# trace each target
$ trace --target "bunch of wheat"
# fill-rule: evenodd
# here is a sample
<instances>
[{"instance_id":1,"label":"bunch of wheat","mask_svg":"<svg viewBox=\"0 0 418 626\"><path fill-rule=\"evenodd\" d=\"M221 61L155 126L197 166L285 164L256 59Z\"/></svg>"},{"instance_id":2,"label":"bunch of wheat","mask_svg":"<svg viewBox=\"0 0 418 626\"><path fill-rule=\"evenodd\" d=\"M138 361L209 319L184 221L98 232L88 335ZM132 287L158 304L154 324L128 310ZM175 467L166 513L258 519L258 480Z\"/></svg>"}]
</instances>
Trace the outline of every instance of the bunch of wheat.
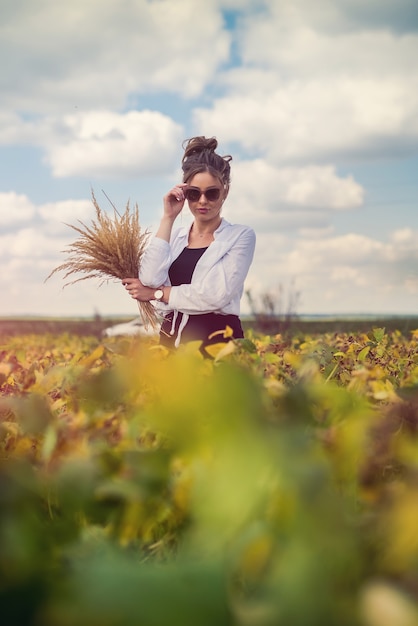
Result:
<instances>
[{"instance_id":1,"label":"bunch of wheat","mask_svg":"<svg viewBox=\"0 0 418 626\"><path fill-rule=\"evenodd\" d=\"M130 277L137 277L143 253L149 237L149 231L142 231L140 226L138 204L132 210L128 201L123 215L119 213L113 205L114 215L113 219L100 208L93 192L92 199L96 212L96 221L92 220L91 226L87 226L79 219L80 226L68 225L80 235L78 239L67 247L69 258L50 273L46 280L59 271L65 271L64 279L74 274L82 273L86 275L67 282L64 286L75 283L88 278L103 278L102 283L114 278L119 279ZM138 302L138 306L141 317L145 325L156 328L158 324L158 315L151 302Z\"/></svg>"}]
</instances>

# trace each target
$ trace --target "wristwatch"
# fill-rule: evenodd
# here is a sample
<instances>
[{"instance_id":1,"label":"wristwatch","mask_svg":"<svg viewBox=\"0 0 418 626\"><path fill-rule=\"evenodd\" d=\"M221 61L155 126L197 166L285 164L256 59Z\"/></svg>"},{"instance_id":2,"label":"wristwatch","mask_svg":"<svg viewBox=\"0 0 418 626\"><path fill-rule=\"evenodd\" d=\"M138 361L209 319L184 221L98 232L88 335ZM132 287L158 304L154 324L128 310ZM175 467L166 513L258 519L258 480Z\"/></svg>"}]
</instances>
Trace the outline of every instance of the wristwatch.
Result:
<instances>
[{"instance_id":1,"label":"wristwatch","mask_svg":"<svg viewBox=\"0 0 418 626\"><path fill-rule=\"evenodd\" d=\"M164 293L162 289L157 289L154 293L154 299L158 301L161 301L164 295Z\"/></svg>"}]
</instances>

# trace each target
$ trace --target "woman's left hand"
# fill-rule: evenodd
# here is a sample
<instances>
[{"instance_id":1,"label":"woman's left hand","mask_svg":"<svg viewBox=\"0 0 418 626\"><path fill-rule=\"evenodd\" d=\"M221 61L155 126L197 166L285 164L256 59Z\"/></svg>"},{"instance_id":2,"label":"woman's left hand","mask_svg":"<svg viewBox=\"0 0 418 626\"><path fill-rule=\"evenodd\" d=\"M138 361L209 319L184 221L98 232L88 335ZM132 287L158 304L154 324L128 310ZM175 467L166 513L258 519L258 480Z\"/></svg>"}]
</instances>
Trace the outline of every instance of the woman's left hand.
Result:
<instances>
[{"instance_id":1,"label":"woman's left hand","mask_svg":"<svg viewBox=\"0 0 418 626\"><path fill-rule=\"evenodd\" d=\"M153 299L155 289L145 286L141 282L138 278L126 278L122 280L122 283L132 298L144 302Z\"/></svg>"}]
</instances>

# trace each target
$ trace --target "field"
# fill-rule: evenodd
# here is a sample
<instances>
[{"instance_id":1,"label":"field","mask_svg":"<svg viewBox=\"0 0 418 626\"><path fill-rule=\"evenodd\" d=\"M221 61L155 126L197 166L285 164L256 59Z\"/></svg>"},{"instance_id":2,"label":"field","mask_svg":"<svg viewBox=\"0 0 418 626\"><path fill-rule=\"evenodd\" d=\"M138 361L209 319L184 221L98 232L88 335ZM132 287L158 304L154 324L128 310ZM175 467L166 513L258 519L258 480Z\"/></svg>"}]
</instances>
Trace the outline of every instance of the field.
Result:
<instances>
[{"instance_id":1,"label":"field","mask_svg":"<svg viewBox=\"0 0 418 626\"><path fill-rule=\"evenodd\" d=\"M331 333L349 333L368 332L374 327L384 327L387 332L398 331L407 336L418 327L418 316L397 316L374 318L365 316L343 317L316 317L312 316L308 318L294 316L277 319L266 316L259 320L258 331L272 335L282 333L293 335L300 333L306 333L312 335ZM133 318L125 316L109 318L98 316L94 318L24 318L0 318L0 337L36 334L56 334L68 333L80 336L90 336L101 337L103 330L111 325L128 321ZM243 324L245 330L251 330L256 325L254 319L244 319Z\"/></svg>"},{"instance_id":2,"label":"field","mask_svg":"<svg viewBox=\"0 0 418 626\"><path fill-rule=\"evenodd\" d=\"M48 334L57 335L68 333L79 336L91 336L100 337L105 328L115 323L122 321L127 321L127 318L123 319L107 319L99 317L95 319L84 318L86 319L42 318L0 318L0 338L5 337L28 335L43 335Z\"/></svg>"},{"instance_id":3,"label":"field","mask_svg":"<svg viewBox=\"0 0 418 626\"><path fill-rule=\"evenodd\" d=\"M193 343L169 355L154 339L102 338L102 319L83 327L21 326L0 327L0 596L1 624L44 626L414 626L418 625L418 328L396 329L370 325L366 332L352 329L317 332L294 328L292 333L268 335L249 330L246 340L213 346L213 360L203 359Z\"/></svg>"}]
</instances>

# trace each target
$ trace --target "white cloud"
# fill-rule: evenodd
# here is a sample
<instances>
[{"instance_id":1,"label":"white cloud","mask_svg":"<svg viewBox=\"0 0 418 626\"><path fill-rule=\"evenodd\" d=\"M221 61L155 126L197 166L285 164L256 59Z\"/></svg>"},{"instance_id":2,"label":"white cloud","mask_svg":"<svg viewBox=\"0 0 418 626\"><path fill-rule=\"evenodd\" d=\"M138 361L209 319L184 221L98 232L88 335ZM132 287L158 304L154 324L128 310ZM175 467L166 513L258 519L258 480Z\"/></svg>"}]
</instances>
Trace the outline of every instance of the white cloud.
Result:
<instances>
[{"instance_id":1,"label":"white cloud","mask_svg":"<svg viewBox=\"0 0 418 626\"><path fill-rule=\"evenodd\" d=\"M33 259L58 258L59 251L68 243L68 238L61 238L51 237L35 226L21 229L14 233L0 234L0 258L22 258Z\"/></svg>"},{"instance_id":2,"label":"white cloud","mask_svg":"<svg viewBox=\"0 0 418 626\"><path fill-rule=\"evenodd\" d=\"M65 118L65 123L73 138L60 144L56 139L48 148L48 158L54 175L58 177L73 176L89 177L94 176L105 176L111 178L164 174L171 173L177 163L179 148L182 136L181 128L168 117L158 112L146 111L133 111L123 114L101 111L90 112Z\"/></svg>"},{"instance_id":3,"label":"white cloud","mask_svg":"<svg viewBox=\"0 0 418 626\"><path fill-rule=\"evenodd\" d=\"M260 230L283 228L328 228L330 215L334 211L348 210L360 207L363 202L364 190L351 176L344 178L338 176L334 166L315 166L278 168L261 159L250 161L233 163L231 192L225 210L226 217L232 221L248 223Z\"/></svg>"},{"instance_id":4,"label":"white cloud","mask_svg":"<svg viewBox=\"0 0 418 626\"><path fill-rule=\"evenodd\" d=\"M2 295L0 302L0 315L55 315L60 316L83 315L93 315L96 310L105 314L132 314L132 318L138 315L138 308L132 300L126 297L126 293L118 281L101 285L99 280L86 280L74 285L63 286L69 279L65 280L62 272L56 274L46 281L50 272L67 258L62 253L75 237L58 236L52 232L46 232L43 225L35 227L28 227L14 233L0 234L0 257L2 265L2 272L0 276L0 288Z\"/></svg>"},{"instance_id":5,"label":"white cloud","mask_svg":"<svg viewBox=\"0 0 418 626\"><path fill-rule=\"evenodd\" d=\"M359 155L380 157L384 154L409 153L418 147L418 77L415 60L418 54L418 33L400 35L386 29L359 28L347 4L321 0L313 5L305 1L269 3L266 10L244 16L239 30L238 43L242 59L241 67L228 69L219 80L226 93L213 101L210 106L195 108L194 117L195 132L202 133L208 129L228 142L240 145L252 156L263 155L276 164L296 162L325 162Z\"/></svg>"},{"instance_id":6,"label":"white cloud","mask_svg":"<svg viewBox=\"0 0 418 626\"><path fill-rule=\"evenodd\" d=\"M164 175L170 174L178 164L180 147L184 132L181 126L173 121L170 117L157 111L130 111L123 113L101 110L93 110L59 117L49 116L34 120L23 120L14 115L3 116L4 123L0 130L0 143L7 144L17 143L38 145L46 151L45 159L50 165L55 177L78 176L87 178L98 176L113 178Z\"/></svg>"},{"instance_id":7,"label":"white cloud","mask_svg":"<svg viewBox=\"0 0 418 626\"><path fill-rule=\"evenodd\" d=\"M0 285L2 292L2 297L0 301L0 315L42 315L67 317L84 315L93 316L97 311L105 316L123 314L132 315L132 319L138 315L138 308L135 302L127 296L126 292L120 283L112 282L99 286L99 281L87 280L64 288L64 282L61 276L55 276L45 283L45 279L51 271L51 262L45 259L22 257L16 257L2 260L2 274L0 278Z\"/></svg>"},{"instance_id":8,"label":"white cloud","mask_svg":"<svg viewBox=\"0 0 418 626\"><path fill-rule=\"evenodd\" d=\"M276 69L286 78L293 76L308 78L313 75L317 76L333 74L337 75L365 77L374 76L380 71L389 76L408 75L414 71L414 56L417 46L417 33L399 35L386 28L377 29L362 23L360 28L347 20L336 2L333 7L329 1L311 5L311 12L306 2L297 8L297 3L271 3L268 13L246 16L245 27L240 30L240 47L245 65ZM318 10L318 4L326 5L328 19L335 8L333 19L321 20L325 13Z\"/></svg>"},{"instance_id":9,"label":"white cloud","mask_svg":"<svg viewBox=\"0 0 418 626\"><path fill-rule=\"evenodd\" d=\"M145 92L151 90L171 91L181 96L194 97L200 94L221 63L227 61L231 37L225 27L217 5L210 2L200 2L198 9L195 0L156 0L149 2L145 0L127 1L116 3L112 0L76 0L64 5L53 0L44 0L35 4L10 2L3 12L0 27L0 55L8 61L3 65L0 83L3 105L23 111L45 113L99 107L105 102L108 107L119 108L125 105L128 94Z\"/></svg>"},{"instance_id":10,"label":"white cloud","mask_svg":"<svg viewBox=\"0 0 418 626\"><path fill-rule=\"evenodd\" d=\"M354 285L363 287L367 285L367 281L365 276L363 272L358 268L350 266L345 266L343 265L332 268L330 274L330 282L343 282L346 284Z\"/></svg>"},{"instance_id":11,"label":"white cloud","mask_svg":"<svg viewBox=\"0 0 418 626\"><path fill-rule=\"evenodd\" d=\"M30 220L35 214L35 207L25 194L18 194L13 191L8 192L0 192L0 226L9 226Z\"/></svg>"},{"instance_id":12,"label":"white cloud","mask_svg":"<svg viewBox=\"0 0 418 626\"><path fill-rule=\"evenodd\" d=\"M317 162L352 157L360 153L364 156L380 156L394 150L407 153L416 148L418 137L418 77L408 80L394 79L360 79L333 77L301 81L294 79L287 83L283 83L269 71L264 81L268 84L267 91L252 89L253 77L244 73L238 90L231 90L230 95L214 101L212 108L197 108L194 113L195 131L200 134L209 129L211 133L221 136L225 142L238 143L251 154L262 154L276 164L296 162ZM244 82L246 94L241 92Z\"/></svg>"},{"instance_id":13,"label":"white cloud","mask_svg":"<svg viewBox=\"0 0 418 626\"><path fill-rule=\"evenodd\" d=\"M387 246L381 242L361 234L353 233L347 233L347 234L335 237L328 238L318 241L300 240L293 256L296 264L304 271L312 272L314 269L311 259L315 258L322 259L326 256L327 262L324 266L328 270L337 265L345 265L349 263L356 266L377 260L382 257Z\"/></svg>"},{"instance_id":14,"label":"white cloud","mask_svg":"<svg viewBox=\"0 0 418 626\"><path fill-rule=\"evenodd\" d=\"M46 203L38 207L38 212L43 220L42 230L48 236L68 236L71 232L73 240L78 236L74 231L70 231L68 226L69 224L77 226L79 221L86 223L90 223L92 217L94 217L94 208L91 200L72 200L68 200Z\"/></svg>"},{"instance_id":15,"label":"white cloud","mask_svg":"<svg viewBox=\"0 0 418 626\"><path fill-rule=\"evenodd\" d=\"M416 238L415 234L411 228L404 228L395 231L392 235L392 240L397 244L407 243L406 244L413 242ZM418 241L416 243L418 246Z\"/></svg>"},{"instance_id":16,"label":"white cloud","mask_svg":"<svg viewBox=\"0 0 418 626\"><path fill-rule=\"evenodd\" d=\"M302 306L298 312L319 313L324 311L346 313L381 311L391 313L401 310L416 314L416 296L418 284L418 231L410 231L407 244L404 236L394 236L386 242L356 233L311 239L276 238L274 233L258 233L255 259L248 278L254 294L269 291L281 284L289 292L293 283L301 295Z\"/></svg>"},{"instance_id":17,"label":"white cloud","mask_svg":"<svg viewBox=\"0 0 418 626\"><path fill-rule=\"evenodd\" d=\"M92 204L92 200L72 200L68 200L46 203L39 206L38 211L42 218L47 221L52 220L56 220L65 222L69 222L80 219L81 220L85 219L86 214L91 214Z\"/></svg>"}]
</instances>

